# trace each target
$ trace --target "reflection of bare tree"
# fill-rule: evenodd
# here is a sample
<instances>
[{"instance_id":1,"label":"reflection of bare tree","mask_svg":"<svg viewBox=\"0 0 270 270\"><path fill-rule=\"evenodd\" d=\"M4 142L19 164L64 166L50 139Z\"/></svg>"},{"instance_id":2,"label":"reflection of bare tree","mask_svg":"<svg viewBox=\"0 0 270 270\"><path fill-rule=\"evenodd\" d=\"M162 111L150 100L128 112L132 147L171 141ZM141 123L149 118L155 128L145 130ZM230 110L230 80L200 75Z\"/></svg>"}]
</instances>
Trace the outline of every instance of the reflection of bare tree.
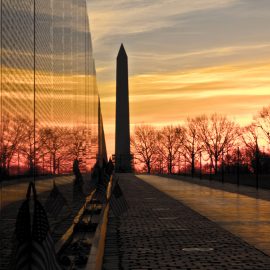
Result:
<instances>
[{"instance_id":1,"label":"reflection of bare tree","mask_svg":"<svg viewBox=\"0 0 270 270\"><path fill-rule=\"evenodd\" d=\"M30 118L16 117L12 117L8 114L2 116L0 139L1 146L0 151L0 170L1 178L7 177L11 174L25 174L32 175L34 172L38 174L43 173L50 173L55 174L60 171L62 164L65 172L72 172L72 164L74 159L81 159L85 158L86 140L86 131L84 127L71 128L49 127L44 128L36 124L36 131L33 122Z\"/></svg>"},{"instance_id":2,"label":"reflection of bare tree","mask_svg":"<svg viewBox=\"0 0 270 270\"><path fill-rule=\"evenodd\" d=\"M45 155L49 154L50 158L50 165L52 166L52 170L51 173L55 175L57 170L60 166L60 162L65 158L67 154L67 150L66 149L68 144L67 137L69 133L69 130L65 128L54 127L52 128L43 128L39 130L39 143L40 143L43 154L44 155Z\"/></svg>"},{"instance_id":3,"label":"reflection of bare tree","mask_svg":"<svg viewBox=\"0 0 270 270\"><path fill-rule=\"evenodd\" d=\"M79 159L83 151L84 153L85 149L85 145L86 129L83 127L78 127L69 131L68 142L68 153L70 156L72 160L77 159Z\"/></svg>"},{"instance_id":4,"label":"reflection of bare tree","mask_svg":"<svg viewBox=\"0 0 270 270\"><path fill-rule=\"evenodd\" d=\"M184 130L182 127L178 126L174 127L175 126L166 126L159 132L158 133L158 139L160 143L160 146L159 153L163 155L164 159L165 160L166 160L168 171L171 174L173 171L173 167L175 166L175 162L177 158L180 148L182 145L184 138Z\"/></svg>"},{"instance_id":5,"label":"reflection of bare tree","mask_svg":"<svg viewBox=\"0 0 270 270\"><path fill-rule=\"evenodd\" d=\"M218 169L218 163L223 152L231 150L236 142L238 135L237 131L237 127L235 123L229 120L225 116L214 114L209 117L205 115L196 118L197 125L198 129L198 135L203 145L205 151L209 157L215 173L217 173Z\"/></svg>"},{"instance_id":6,"label":"reflection of bare tree","mask_svg":"<svg viewBox=\"0 0 270 270\"><path fill-rule=\"evenodd\" d=\"M28 168L28 172L31 176L34 172L35 158L34 137L34 126L33 121L32 121L28 119L24 118L22 119L21 119L23 126L24 126L23 131L21 144L19 146L18 151L22 156L26 158L27 168Z\"/></svg>"},{"instance_id":7,"label":"reflection of bare tree","mask_svg":"<svg viewBox=\"0 0 270 270\"><path fill-rule=\"evenodd\" d=\"M131 139L131 144L134 149L135 153L135 158L140 162L146 166L148 174L149 173L150 173L152 168L152 164L154 163L156 159L157 149L156 141L157 135L156 131L152 126L146 125L142 125L140 126L136 126L134 130L134 134L132 138Z\"/></svg>"},{"instance_id":8,"label":"reflection of bare tree","mask_svg":"<svg viewBox=\"0 0 270 270\"><path fill-rule=\"evenodd\" d=\"M0 140L1 144L0 163L1 176L4 177L8 176L10 172L10 167L11 161L14 156L18 151L18 149L23 140L24 131L25 127L23 119L21 117L15 118L13 118L6 114L2 116L2 122L1 120L2 130Z\"/></svg>"}]
</instances>

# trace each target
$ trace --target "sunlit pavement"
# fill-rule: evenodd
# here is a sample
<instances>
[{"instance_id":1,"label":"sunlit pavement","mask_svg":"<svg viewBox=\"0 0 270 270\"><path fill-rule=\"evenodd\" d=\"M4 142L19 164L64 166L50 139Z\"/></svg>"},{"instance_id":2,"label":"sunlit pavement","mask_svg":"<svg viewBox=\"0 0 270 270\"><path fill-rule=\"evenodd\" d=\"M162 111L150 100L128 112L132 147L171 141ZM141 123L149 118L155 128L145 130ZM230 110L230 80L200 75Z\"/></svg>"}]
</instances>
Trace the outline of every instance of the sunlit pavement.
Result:
<instances>
[{"instance_id":1,"label":"sunlit pavement","mask_svg":"<svg viewBox=\"0 0 270 270\"><path fill-rule=\"evenodd\" d=\"M103 269L160 269L225 270L245 270L250 269L270 270L270 257L236 236L221 227L216 223L206 218L179 201L180 196L178 193L181 183L176 180L171 180L153 176L135 176L131 174L120 174L119 182L121 186L129 205L129 210L127 214L117 218L110 213L107 231ZM221 204L223 200L220 196L217 202L208 194L217 192L213 190L205 190L193 192L192 184L185 189L193 201L203 204ZM196 201L196 196L201 196L200 200ZM183 190L186 183L182 183ZM231 195L224 194L224 198ZM168 196L167 192L173 194ZM156 187L161 188L160 192ZM198 186L198 191L202 187ZM230 210L226 206L226 211Z\"/></svg>"},{"instance_id":2,"label":"sunlit pavement","mask_svg":"<svg viewBox=\"0 0 270 270\"><path fill-rule=\"evenodd\" d=\"M29 178L28 179L16 180L1 183L0 190L0 210L5 207L12 203L25 199L27 189L29 182L33 179ZM72 183L74 176L63 176L61 177L54 177L56 178L48 177L49 178L44 177L41 179L37 179L36 184L37 195L51 190L53 186L53 180L56 182L57 186L61 186L66 185ZM44 195L40 198L43 199Z\"/></svg>"},{"instance_id":3,"label":"sunlit pavement","mask_svg":"<svg viewBox=\"0 0 270 270\"><path fill-rule=\"evenodd\" d=\"M197 212L220 225L227 230L240 237L257 248L270 255L270 191L266 190L261 190L257 191L252 187L240 187L238 191L242 194L237 194L237 186L230 184L224 184L212 182L213 188L196 184L192 182L177 180L170 178L146 175L138 175L137 177L153 186L161 191L185 204ZM224 190L218 190L219 185ZM231 191L226 191L226 189Z\"/></svg>"}]
</instances>

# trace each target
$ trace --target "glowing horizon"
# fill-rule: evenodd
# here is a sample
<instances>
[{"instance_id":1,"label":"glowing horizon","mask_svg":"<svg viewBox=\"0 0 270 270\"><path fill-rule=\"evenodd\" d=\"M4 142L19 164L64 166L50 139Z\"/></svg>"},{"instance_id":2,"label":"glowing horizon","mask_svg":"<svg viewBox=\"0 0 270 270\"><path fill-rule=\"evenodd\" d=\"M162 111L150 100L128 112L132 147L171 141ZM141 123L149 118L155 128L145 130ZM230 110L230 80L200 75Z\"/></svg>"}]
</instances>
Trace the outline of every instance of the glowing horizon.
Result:
<instances>
[{"instance_id":1,"label":"glowing horizon","mask_svg":"<svg viewBox=\"0 0 270 270\"><path fill-rule=\"evenodd\" d=\"M195 0L189 1L165 0L147 1L138 0L130 2L117 0L110 4L101 1L93 0L89 2L89 9L94 52L103 117L109 156L114 152L115 86L115 59L119 46L123 41L129 58L130 108L130 115L131 131L134 125L144 123L160 127L165 124L181 124L188 117L192 117L202 114L220 113L225 115L242 125L248 124L252 118L262 107L270 104L269 78L270 58L270 39L266 27L270 22L270 3L266 1L255 2L250 0L224 0L220 1L206 0L201 1Z\"/></svg>"}]
</instances>

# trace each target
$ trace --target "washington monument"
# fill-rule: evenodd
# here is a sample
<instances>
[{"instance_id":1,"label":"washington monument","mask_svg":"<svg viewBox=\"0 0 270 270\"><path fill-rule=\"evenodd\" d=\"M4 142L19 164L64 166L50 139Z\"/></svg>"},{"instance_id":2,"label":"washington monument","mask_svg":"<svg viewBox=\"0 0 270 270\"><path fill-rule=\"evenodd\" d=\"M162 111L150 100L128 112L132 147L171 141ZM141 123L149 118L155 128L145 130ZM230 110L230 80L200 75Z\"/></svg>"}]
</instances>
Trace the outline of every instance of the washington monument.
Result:
<instances>
[{"instance_id":1,"label":"washington monument","mask_svg":"<svg viewBox=\"0 0 270 270\"><path fill-rule=\"evenodd\" d=\"M128 73L128 58L125 49L122 43L117 57L116 78L116 115L115 152L115 168L116 172L131 172L131 165L130 142L130 138L129 115L129 96Z\"/></svg>"}]
</instances>

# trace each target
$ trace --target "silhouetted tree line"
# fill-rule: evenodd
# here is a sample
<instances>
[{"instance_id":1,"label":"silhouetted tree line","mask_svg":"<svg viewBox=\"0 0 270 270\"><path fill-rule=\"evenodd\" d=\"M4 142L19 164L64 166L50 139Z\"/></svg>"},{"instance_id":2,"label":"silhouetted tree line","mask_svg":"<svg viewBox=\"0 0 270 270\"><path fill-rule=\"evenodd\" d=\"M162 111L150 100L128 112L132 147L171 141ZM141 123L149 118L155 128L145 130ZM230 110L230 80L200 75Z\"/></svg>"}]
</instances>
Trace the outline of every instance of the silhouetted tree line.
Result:
<instances>
[{"instance_id":1,"label":"silhouetted tree line","mask_svg":"<svg viewBox=\"0 0 270 270\"><path fill-rule=\"evenodd\" d=\"M270 157L269 148L265 149L262 145L270 145L270 106L262 108L254 117L252 123L244 127L240 127L236 122L229 119L225 116L217 114L207 115L203 115L192 118L187 118L184 124L175 126L169 125L162 128L158 129L150 125L144 125L136 126L131 140L132 148L134 154L137 170L152 173L189 173L193 175L198 171L210 174L216 174L221 171L228 173L239 171L249 173L258 173L258 171L266 173L270 172Z\"/></svg>"},{"instance_id":2,"label":"silhouetted tree line","mask_svg":"<svg viewBox=\"0 0 270 270\"><path fill-rule=\"evenodd\" d=\"M43 127L36 124L35 128L32 120L21 117L13 117L7 114L2 116L0 138L0 169L1 179L7 178L11 175L31 175L35 173L38 174L57 174L61 172L71 172L74 159L80 159L85 151L86 132L84 127L71 128L65 127Z\"/></svg>"}]
</instances>

